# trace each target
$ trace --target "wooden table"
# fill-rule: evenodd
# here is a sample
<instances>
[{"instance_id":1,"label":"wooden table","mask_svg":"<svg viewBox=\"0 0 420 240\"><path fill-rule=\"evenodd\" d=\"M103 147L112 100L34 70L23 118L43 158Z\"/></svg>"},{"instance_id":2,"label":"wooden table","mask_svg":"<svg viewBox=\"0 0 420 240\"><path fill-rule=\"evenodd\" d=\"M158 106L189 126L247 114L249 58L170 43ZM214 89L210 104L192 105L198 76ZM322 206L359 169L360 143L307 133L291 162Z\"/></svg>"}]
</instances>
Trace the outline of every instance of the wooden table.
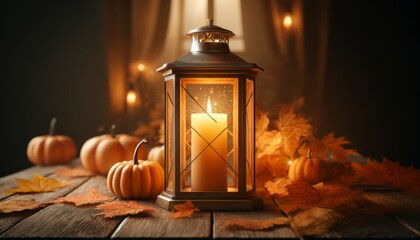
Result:
<instances>
[{"instance_id":1,"label":"wooden table","mask_svg":"<svg viewBox=\"0 0 420 240\"><path fill-rule=\"evenodd\" d=\"M221 224L222 219L244 218L259 219L270 218L283 215L280 211L267 209L259 211L237 212L197 212L192 218L176 219L168 218L169 212L158 207L151 201L141 202L157 209L151 213L134 216L107 218L98 215L98 210L92 205L78 207L68 204L59 204L49 205L40 209L9 213L0 213L0 237L31 237L104 238L134 237L141 238L300 238L289 225L275 227L268 230L256 231L228 228ZM323 234L314 237L343 238L420 238L420 197L400 191L387 191L365 191L364 196L372 202L386 206L387 211L375 210L358 212L348 217ZM72 178L71 183L60 189L47 193L7 195L3 193L5 189L15 186L15 178L30 179L36 173L68 180L68 178L56 176L54 172L59 166L40 167L35 166L19 172L0 178L0 202L9 199L36 199L37 201L50 200L63 196L86 193L88 189L96 188L103 194L111 196L106 185L106 178L102 176Z\"/></svg>"}]
</instances>

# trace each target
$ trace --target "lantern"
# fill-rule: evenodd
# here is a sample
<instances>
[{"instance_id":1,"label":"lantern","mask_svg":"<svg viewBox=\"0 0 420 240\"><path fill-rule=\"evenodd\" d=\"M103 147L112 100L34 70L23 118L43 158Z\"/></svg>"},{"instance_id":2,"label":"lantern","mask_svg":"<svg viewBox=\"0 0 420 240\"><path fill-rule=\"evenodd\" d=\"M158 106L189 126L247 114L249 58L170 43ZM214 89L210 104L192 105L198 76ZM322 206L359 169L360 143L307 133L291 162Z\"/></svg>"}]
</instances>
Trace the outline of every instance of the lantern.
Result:
<instances>
[{"instance_id":1,"label":"lantern","mask_svg":"<svg viewBox=\"0 0 420 240\"><path fill-rule=\"evenodd\" d=\"M165 190L157 199L156 203L161 207L170 210L174 205L190 200L201 210L239 210L256 209L262 206L261 198L255 197L255 76L263 70L255 64L247 62L229 51L229 38L235 36L231 31L214 25L210 19L208 25L191 31L186 35L192 38L191 51L174 62L165 64L156 70L164 75L165 87Z\"/></svg>"}]
</instances>

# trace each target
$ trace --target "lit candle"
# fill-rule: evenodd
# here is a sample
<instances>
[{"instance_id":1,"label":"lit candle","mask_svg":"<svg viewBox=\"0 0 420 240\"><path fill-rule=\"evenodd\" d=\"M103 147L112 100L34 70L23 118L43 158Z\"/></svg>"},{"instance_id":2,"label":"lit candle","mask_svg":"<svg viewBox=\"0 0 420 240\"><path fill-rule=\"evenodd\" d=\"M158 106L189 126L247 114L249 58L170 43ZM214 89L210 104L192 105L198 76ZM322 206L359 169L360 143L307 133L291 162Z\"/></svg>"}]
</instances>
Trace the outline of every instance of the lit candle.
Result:
<instances>
[{"instance_id":1,"label":"lit candle","mask_svg":"<svg viewBox=\"0 0 420 240\"><path fill-rule=\"evenodd\" d=\"M191 166L191 187L192 191L227 191L227 166L225 161L227 158L227 114L221 113L212 113L210 99L209 97L207 105L207 113L197 113L191 114L191 124L193 129L191 136L191 159L194 160ZM212 146L207 146L209 142Z\"/></svg>"}]
</instances>

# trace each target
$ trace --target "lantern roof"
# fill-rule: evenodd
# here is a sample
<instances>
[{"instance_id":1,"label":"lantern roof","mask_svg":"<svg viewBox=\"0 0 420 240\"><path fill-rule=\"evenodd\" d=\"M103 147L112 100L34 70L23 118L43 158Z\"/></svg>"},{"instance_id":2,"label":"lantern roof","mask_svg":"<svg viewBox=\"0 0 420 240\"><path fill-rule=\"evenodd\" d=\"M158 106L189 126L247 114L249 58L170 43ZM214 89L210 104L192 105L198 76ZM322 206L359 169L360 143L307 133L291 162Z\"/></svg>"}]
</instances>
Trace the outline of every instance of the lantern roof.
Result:
<instances>
[{"instance_id":1,"label":"lantern roof","mask_svg":"<svg viewBox=\"0 0 420 240\"><path fill-rule=\"evenodd\" d=\"M229 38L235 36L233 32L215 25L213 25L213 20L209 18L208 25L189 31L186 35L191 37L192 41L190 52L171 63L167 63L156 70L163 73L169 70L218 70L216 71L225 70L244 70L253 72L255 74L264 70L254 63L249 63L230 51L229 46Z\"/></svg>"}]
</instances>

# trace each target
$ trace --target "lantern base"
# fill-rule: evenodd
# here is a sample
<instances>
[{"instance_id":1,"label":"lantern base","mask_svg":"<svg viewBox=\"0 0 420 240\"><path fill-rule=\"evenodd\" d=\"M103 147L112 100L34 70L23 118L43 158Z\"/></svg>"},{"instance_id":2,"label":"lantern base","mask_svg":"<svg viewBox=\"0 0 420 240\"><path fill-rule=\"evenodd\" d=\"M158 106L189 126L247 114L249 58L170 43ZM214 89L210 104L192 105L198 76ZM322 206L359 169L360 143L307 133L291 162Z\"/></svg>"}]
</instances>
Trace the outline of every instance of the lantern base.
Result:
<instances>
[{"instance_id":1,"label":"lantern base","mask_svg":"<svg viewBox=\"0 0 420 240\"><path fill-rule=\"evenodd\" d=\"M200 210L222 210L226 211L235 210L258 210L263 208L263 202L261 198L253 195L249 198L243 199L173 199L172 196L165 193L161 193L156 200L156 204L160 207L167 210L172 210L175 204L180 204L184 203L189 200Z\"/></svg>"}]
</instances>

